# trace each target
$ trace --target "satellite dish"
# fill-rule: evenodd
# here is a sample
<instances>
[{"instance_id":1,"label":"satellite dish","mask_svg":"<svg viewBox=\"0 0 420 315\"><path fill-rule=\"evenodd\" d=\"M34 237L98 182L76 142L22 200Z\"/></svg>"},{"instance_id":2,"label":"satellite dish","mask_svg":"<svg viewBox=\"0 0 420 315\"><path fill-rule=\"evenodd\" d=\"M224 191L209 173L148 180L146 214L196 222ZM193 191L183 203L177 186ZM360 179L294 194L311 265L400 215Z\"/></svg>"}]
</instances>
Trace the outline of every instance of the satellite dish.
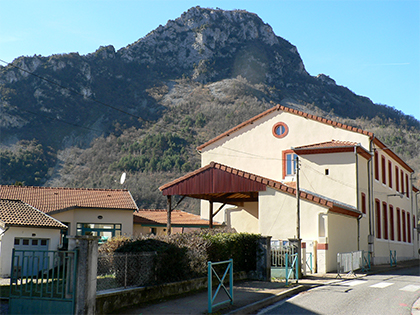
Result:
<instances>
[{"instance_id":1,"label":"satellite dish","mask_svg":"<svg viewBox=\"0 0 420 315\"><path fill-rule=\"evenodd\" d=\"M121 175L120 182L121 185L125 182L126 178L126 172L125 172Z\"/></svg>"}]
</instances>

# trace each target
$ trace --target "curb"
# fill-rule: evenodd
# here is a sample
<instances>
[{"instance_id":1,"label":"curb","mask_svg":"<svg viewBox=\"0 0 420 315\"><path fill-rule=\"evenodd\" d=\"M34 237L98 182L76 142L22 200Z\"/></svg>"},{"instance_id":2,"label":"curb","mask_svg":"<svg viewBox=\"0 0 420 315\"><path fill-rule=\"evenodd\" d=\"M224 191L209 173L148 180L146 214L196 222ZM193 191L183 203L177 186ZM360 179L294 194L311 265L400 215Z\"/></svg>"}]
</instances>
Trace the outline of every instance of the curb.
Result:
<instances>
[{"instance_id":1,"label":"curb","mask_svg":"<svg viewBox=\"0 0 420 315\"><path fill-rule=\"evenodd\" d=\"M420 315L420 297L413 305L411 310L411 314L414 315Z\"/></svg>"},{"instance_id":2,"label":"curb","mask_svg":"<svg viewBox=\"0 0 420 315\"><path fill-rule=\"evenodd\" d=\"M282 292L280 292L275 295L253 303L227 313L227 315L235 315L250 314L258 310L266 307L281 300L306 290L313 286L307 285L299 285Z\"/></svg>"}]
</instances>

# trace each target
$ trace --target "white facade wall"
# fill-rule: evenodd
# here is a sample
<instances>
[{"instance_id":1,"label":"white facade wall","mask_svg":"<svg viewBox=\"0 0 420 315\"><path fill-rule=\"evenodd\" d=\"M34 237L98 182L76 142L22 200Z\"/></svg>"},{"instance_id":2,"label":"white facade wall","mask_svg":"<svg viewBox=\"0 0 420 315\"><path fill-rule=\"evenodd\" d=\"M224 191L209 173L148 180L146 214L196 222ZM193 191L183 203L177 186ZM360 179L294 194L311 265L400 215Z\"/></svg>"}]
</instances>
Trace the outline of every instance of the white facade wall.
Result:
<instances>
[{"instance_id":1,"label":"white facade wall","mask_svg":"<svg viewBox=\"0 0 420 315\"><path fill-rule=\"evenodd\" d=\"M328 216L328 234L327 238L328 250L327 249L328 255L326 261L326 271L328 272L337 270L337 253L346 253L358 250L357 245L357 220L356 218L338 214L330 212Z\"/></svg>"},{"instance_id":2,"label":"white facade wall","mask_svg":"<svg viewBox=\"0 0 420 315\"><path fill-rule=\"evenodd\" d=\"M318 154L304 155L300 157L301 166L300 177L300 187L315 193L335 200L339 200L345 204L357 207L356 180L355 171L356 173L356 155L352 152L346 152L344 153ZM325 174L328 169L328 175Z\"/></svg>"},{"instance_id":3,"label":"white facade wall","mask_svg":"<svg viewBox=\"0 0 420 315\"><path fill-rule=\"evenodd\" d=\"M5 277L10 277L11 266L12 250L14 246L14 239L17 238L40 239L48 239L48 250L57 250L59 245L60 239L60 230L58 229L37 228L31 227L26 228L24 227L10 227L0 238L0 276ZM4 230L0 229L1 234Z\"/></svg>"},{"instance_id":4,"label":"white facade wall","mask_svg":"<svg viewBox=\"0 0 420 315\"><path fill-rule=\"evenodd\" d=\"M386 150L377 149L378 159L373 158L373 165L372 172L374 196L372 202L372 216L374 231L374 263L389 263L390 251L396 250L397 254L397 259L402 260L417 258L419 257L418 250L419 244L415 229L413 215L417 218L415 211L415 205L413 201L413 197L411 178L411 174L389 155ZM403 235L398 242L398 229L397 208L400 212L401 222L400 224L401 234L404 232L402 214L403 210L405 214L404 218L406 226L406 243L403 239ZM380 208L380 226L381 232L379 238L377 229L378 225L377 202L379 202ZM410 243L408 239L408 226L407 213L409 213L410 237ZM387 211L387 222L384 222L384 207ZM391 163L391 186L390 188L389 167L389 163ZM391 221L391 206L393 210L393 224ZM395 169L398 166L398 185ZM394 240L391 239L392 229L394 230ZM407 175L409 180L408 188L406 181ZM385 168L382 167L382 161L385 161ZM409 196L405 195L409 187ZM378 165L376 170L375 161ZM401 182L401 173L403 178Z\"/></svg>"},{"instance_id":5,"label":"white facade wall","mask_svg":"<svg viewBox=\"0 0 420 315\"><path fill-rule=\"evenodd\" d=\"M296 115L280 111L276 111L241 129L213 143L202 149L201 159L203 167L213 161L268 178L279 181L283 179L282 168L282 152L291 148L305 145L334 140L352 141L361 144L364 148L369 148L369 137L355 132L351 132ZM273 136L272 131L273 126L279 122L283 122L287 124L289 128L288 135L280 139Z\"/></svg>"},{"instance_id":6,"label":"white facade wall","mask_svg":"<svg viewBox=\"0 0 420 315\"><path fill-rule=\"evenodd\" d=\"M77 223L85 223L108 224L122 224L121 231L122 236L126 236L131 237L133 234L133 210L120 210L98 209L92 209L75 209L59 213L52 214L51 216L58 220L62 222L69 222L69 235L76 235ZM103 219L99 219L100 216Z\"/></svg>"}]
</instances>

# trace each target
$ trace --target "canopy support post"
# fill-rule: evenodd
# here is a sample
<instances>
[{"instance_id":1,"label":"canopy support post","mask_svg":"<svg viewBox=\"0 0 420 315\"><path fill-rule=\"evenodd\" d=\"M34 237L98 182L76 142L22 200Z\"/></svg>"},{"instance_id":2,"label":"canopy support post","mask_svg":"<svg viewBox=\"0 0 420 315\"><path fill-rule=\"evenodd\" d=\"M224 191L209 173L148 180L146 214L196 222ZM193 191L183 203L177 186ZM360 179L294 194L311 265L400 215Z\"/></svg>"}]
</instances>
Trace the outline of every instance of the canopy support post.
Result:
<instances>
[{"instance_id":1,"label":"canopy support post","mask_svg":"<svg viewBox=\"0 0 420 315\"><path fill-rule=\"evenodd\" d=\"M213 201L210 200L209 203L210 203L209 208L209 228L212 229L213 227Z\"/></svg>"},{"instance_id":2,"label":"canopy support post","mask_svg":"<svg viewBox=\"0 0 420 315\"><path fill-rule=\"evenodd\" d=\"M167 198L167 235L170 235L171 233L171 210L172 212L171 205L171 195L168 195Z\"/></svg>"}]
</instances>

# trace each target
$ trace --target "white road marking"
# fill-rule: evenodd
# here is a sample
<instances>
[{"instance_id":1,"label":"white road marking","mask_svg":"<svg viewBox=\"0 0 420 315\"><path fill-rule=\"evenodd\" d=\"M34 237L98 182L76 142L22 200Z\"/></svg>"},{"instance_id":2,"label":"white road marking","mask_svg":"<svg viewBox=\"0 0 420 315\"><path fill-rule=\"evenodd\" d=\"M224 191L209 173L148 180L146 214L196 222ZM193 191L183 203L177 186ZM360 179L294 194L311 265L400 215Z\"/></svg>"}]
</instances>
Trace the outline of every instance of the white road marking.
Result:
<instances>
[{"instance_id":1,"label":"white road marking","mask_svg":"<svg viewBox=\"0 0 420 315\"><path fill-rule=\"evenodd\" d=\"M378 288L384 288L392 285L395 283L383 282L379 282L379 283L372 285L369 287Z\"/></svg>"},{"instance_id":2,"label":"white road marking","mask_svg":"<svg viewBox=\"0 0 420 315\"><path fill-rule=\"evenodd\" d=\"M404 287L399 290L405 291L414 292L420 289L420 285L408 285Z\"/></svg>"},{"instance_id":3,"label":"white road marking","mask_svg":"<svg viewBox=\"0 0 420 315\"><path fill-rule=\"evenodd\" d=\"M366 281L362 280L350 280L352 281L347 281L340 283L340 285L347 286L354 286L364 283L366 283Z\"/></svg>"}]
</instances>

